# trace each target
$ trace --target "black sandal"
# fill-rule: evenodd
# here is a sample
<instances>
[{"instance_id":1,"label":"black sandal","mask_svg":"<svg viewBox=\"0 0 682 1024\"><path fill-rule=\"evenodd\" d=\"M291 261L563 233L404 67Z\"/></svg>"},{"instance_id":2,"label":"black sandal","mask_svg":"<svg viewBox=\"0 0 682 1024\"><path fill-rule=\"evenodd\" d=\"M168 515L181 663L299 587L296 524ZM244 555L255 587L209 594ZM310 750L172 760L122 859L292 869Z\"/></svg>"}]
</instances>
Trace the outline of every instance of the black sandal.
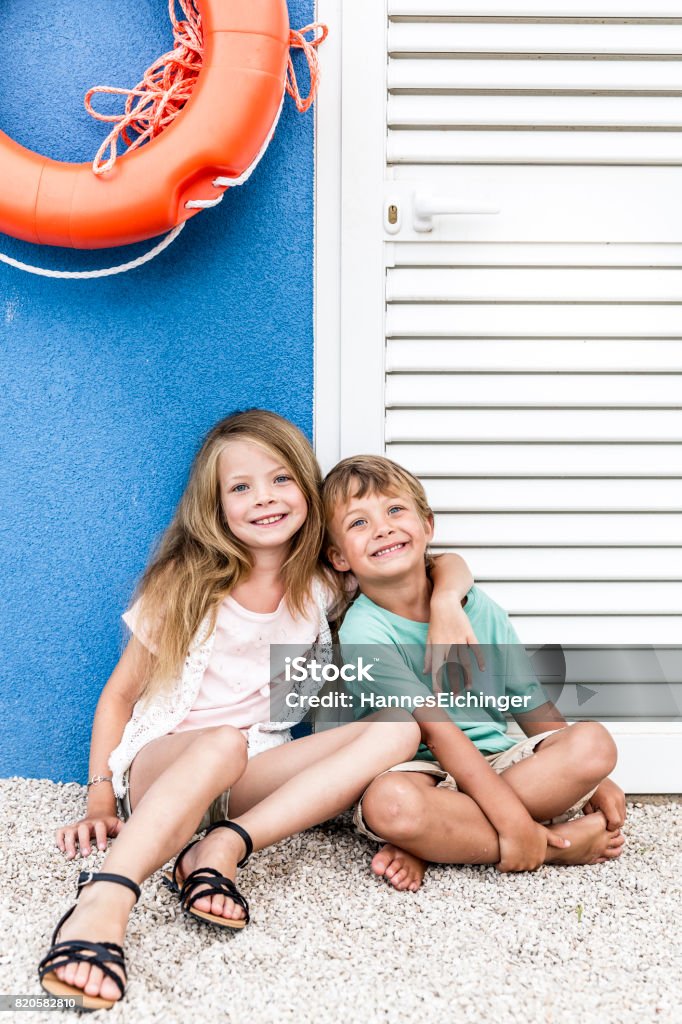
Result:
<instances>
[{"instance_id":1,"label":"black sandal","mask_svg":"<svg viewBox=\"0 0 682 1024\"><path fill-rule=\"evenodd\" d=\"M178 866L186 852L202 840L193 840L177 856L172 873L164 872L164 884L178 895L183 911L193 917L221 927L240 929L246 926L250 919L248 902L238 889L233 880L222 875L214 868L201 868L189 873L180 887L177 878ZM211 913L194 909L194 904L203 896L222 895L227 897L244 910L246 916L241 919L231 919L217 916ZM228 828L238 833L244 842L246 850L245 856L236 865L241 869L248 861L254 847L249 833L236 823L226 820L219 820L206 829L204 836L215 829L222 827ZM199 886L204 886L200 892L193 891Z\"/></svg>"},{"instance_id":2,"label":"black sandal","mask_svg":"<svg viewBox=\"0 0 682 1024\"><path fill-rule=\"evenodd\" d=\"M97 967L117 985L123 998L127 976L123 949L118 944L107 942L94 942L73 939L60 942L56 941L60 929L76 908L76 903L62 917L53 932L50 949L37 968L42 988L52 996L64 998L81 997L84 1004L76 1009L90 1011L111 1008L118 1001L87 995L84 990L61 981L56 974L56 969L72 963L86 962ZM140 888L133 880L117 874L81 872L78 879L77 897L85 885L99 881L113 882L128 887L135 895L136 903L140 896ZM122 969L125 981L116 972L106 965L108 962Z\"/></svg>"}]
</instances>

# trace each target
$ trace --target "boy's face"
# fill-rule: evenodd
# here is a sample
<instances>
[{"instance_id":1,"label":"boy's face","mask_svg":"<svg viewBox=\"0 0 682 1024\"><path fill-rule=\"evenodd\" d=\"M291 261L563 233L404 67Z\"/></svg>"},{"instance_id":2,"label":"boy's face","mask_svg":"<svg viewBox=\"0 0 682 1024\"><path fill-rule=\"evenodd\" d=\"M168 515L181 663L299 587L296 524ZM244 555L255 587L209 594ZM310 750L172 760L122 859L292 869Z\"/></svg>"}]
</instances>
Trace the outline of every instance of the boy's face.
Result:
<instances>
[{"instance_id":1,"label":"boy's face","mask_svg":"<svg viewBox=\"0 0 682 1024\"><path fill-rule=\"evenodd\" d=\"M401 578L416 571L423 572L425 565L424 559L426 548L433 535L433 518L424 521L418 513L413 497L405 494L367 494L361 498L354 496L337 507L328 528L333 541L328 553L331 562L338 571L352 571L359 583Z\"/></svg>"}]
</instances>

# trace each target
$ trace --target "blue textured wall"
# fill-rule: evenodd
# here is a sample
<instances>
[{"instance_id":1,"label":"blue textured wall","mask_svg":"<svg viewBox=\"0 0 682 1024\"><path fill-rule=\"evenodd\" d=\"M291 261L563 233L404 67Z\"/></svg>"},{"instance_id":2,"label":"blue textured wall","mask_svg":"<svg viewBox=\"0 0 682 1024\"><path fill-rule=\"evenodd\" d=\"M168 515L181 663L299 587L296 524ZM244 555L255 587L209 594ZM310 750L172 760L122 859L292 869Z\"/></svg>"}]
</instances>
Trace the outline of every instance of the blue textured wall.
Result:
<instances>
[{"instance_id":1,"label":"blue textured wall","mask_svg":"<svg viewBox=\"0 0 682 1024\"><path fill-rule=\"evenodd\" d=\"M175 244L150 265L120 277L95 281L55 281L27 276L0 263L0 462L3 649L0 682L0 773L82 781L86 775L91 720L99 692L116 661L122 637L119 618L153 541L170 517L198 441L214 421L239 406L262 405L288 416L310 434L312 419L312 113L300 116L288 98L274 141L248 184L227 195L222 205L193 219ZM172 44L165 0L88 0L63 0L58 4L3 0L5 37L0 75L0 128L25 145L62 160L89 160L102 140L103 127L83 112L82 95L93 84L133 85L143 69ZM31 246L0 235L0 249L16 258L62 269L86 269L122 262L147 246L87 253ZM312 20L312 0L290 0L290 22L297 28Z\"/></svg>"}]
</instances>

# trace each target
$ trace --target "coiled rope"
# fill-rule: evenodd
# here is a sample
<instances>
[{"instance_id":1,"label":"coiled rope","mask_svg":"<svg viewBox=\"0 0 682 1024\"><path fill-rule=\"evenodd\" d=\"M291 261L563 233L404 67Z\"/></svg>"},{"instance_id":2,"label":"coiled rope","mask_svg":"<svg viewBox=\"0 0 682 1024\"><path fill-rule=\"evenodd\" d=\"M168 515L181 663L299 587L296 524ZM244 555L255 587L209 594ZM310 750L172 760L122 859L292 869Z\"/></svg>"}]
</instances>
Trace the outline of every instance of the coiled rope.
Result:
<instances>
[{"instance_id":1,"label":"coiled rope","mask_svg":"<svg viewBox=\"0 0 682 1024\"><path fill-rule=\"evenodd\" d=\"M146 71L141 81L131 89L107 86L95 86L86 93L84 100L86 110L94 119L114 125L93 158L92 170L97 175L104 175L114 167L118 154L119 138L131 152L155 138L169 126L182 110L190 97L203 66L204 47L201 17L194 0L169 0L168 7L174 41L173 49L156 59ZM328 36L328 27L319 23L314 23L299 30L291 30L285 88L294 101L299 112L304 113L312 106L318 90L320 70L317 48ZM119 266L94 271L72 272L49 270L29 265L0 253L0 261L29 273L53 278L82 279L109 276L137 268L154 258L175 240L184 226L183 221L146 254ZM103 114L93 108L92 99L99 94L126 96L124 111L119 114ZM294 49L302 49L308 65L310 81L307 96L301 96L291 54ZM272 131L259 156L250 168L238 179L219 178L215 180L216 187L233 187L247 180L263 153L271 136ZM207 208L217 205L223 199L221 194L217 199L188 201L189 208ZM178 19L176 7L179 2L185 19ZM312 31L313 39L305 38Z\"/></svg>"},{"instance_id":2,"label":"coiled rope","mask_svg":"<svg viewBox=\"0 0 682 1024\"><path fill-rule=\"evenodd\" d=\"M112 169L117 157L117 144L120 137L130 152L160 134L179 114L191 95L203 65L204 50L201 17L194 0L178 0L186 19L179 20L176 13L176 0L168 0L169 17L173 28L174 48L162 55L148 68L140 82L131 89L96 85L85 94L85 108L94 119L115 124L98 150L93 161L93 173L101 175ZM328 35L327 26L315 23L298 30L290 30L290 49L302 49L307 61L310 77L310 85L307 97L301 97L290 51L288 62L285 87L301 113L306 112L314 101L318 88L320 72L317 48ZM92 98L98 94L126 96L123 114L103 114L93 109ZM311 32L316 33L312 41L304 38ZM130 131L137 137L131 138Z\"/></svg>"}]
</instances>

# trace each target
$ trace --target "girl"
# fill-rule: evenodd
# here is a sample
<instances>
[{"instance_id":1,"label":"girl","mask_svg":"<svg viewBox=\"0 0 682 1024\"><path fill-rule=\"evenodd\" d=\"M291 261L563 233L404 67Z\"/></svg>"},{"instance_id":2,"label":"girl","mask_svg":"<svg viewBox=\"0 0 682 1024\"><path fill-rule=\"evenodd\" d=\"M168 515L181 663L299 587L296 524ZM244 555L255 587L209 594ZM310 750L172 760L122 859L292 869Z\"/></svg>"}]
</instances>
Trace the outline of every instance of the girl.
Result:
<instances>
[{"instance_id":1,"label":"girl","mask_svg":"<svg viewBox=\"0 0 682 1024\"><path fill-rule=\"evenodd\" d=\"M140 884L181 849L168 882L188 914L223 927L242 928L249 920L248 904L234 883L236 872L252 852L325 820L348 808L380 772L412 757L419 743L419 728L409 714L386 723L371 718L289 742L288 722L270 722L270 644L287 644L287 654L308 652L317 641L316 660L329 660L332 643L326 616L332 597L318 563L324 527L320 495L320 471L309 443L296 427L272 412L250 410L227 417L210 431L196 457L177 512L138 588L138 600L124 617L133 634L98 701L93 728L86 818L57 832L57 845L70 858L89 854L93 839L103 851L108 837L116 837L99 873L80 873L77 903L60 919L39 969L42 986L53 995L83 995L86 1009L108 1008L124 995L126 974L122 943ZM469 589L472 578L458 556L449 556L448 574L459 581L458 599ZM453 616L445 628L475 642L457 601L447 597ZM207 830L203 838L180 849L198 828Z\"/></svg>"}]
</instances>

